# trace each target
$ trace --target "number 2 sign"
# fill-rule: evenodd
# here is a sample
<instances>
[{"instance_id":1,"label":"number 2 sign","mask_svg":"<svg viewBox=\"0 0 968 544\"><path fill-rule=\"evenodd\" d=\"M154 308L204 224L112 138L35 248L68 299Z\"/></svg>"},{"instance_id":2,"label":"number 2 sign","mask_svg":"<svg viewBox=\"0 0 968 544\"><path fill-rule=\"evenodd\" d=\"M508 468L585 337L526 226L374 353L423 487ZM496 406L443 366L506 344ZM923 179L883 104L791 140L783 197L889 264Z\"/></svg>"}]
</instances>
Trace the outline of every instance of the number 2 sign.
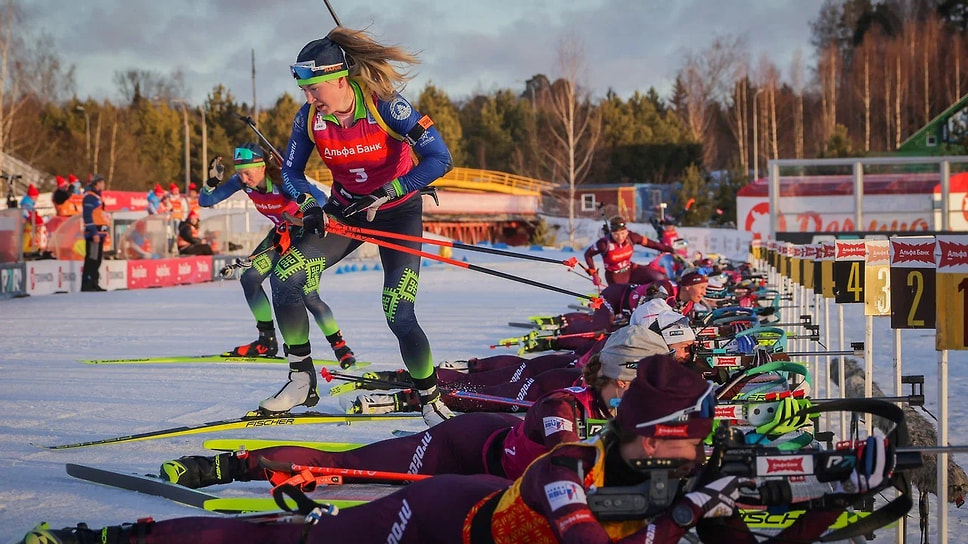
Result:
<instances>
[{"instance_id":1,"label":"number 2 sign","mask_svg":"<svg viewBox=\"0 0 968 544\"><path fill-rule=\"evenodd\" d=\"M890 237L890 282L891 304L891 329L934 329L936 320L936 290L935 239L931 236Z\"/></svg>"}]
</instances>

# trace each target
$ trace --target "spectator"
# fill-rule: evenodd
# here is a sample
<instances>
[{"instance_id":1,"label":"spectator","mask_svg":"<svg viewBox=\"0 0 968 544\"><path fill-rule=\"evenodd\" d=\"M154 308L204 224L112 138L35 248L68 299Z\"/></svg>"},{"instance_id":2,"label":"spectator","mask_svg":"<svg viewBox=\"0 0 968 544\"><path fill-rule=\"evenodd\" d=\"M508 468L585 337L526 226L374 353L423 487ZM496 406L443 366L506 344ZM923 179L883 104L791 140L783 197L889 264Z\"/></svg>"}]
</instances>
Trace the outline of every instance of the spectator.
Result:
<instances>
[{"instance_id":1,"label":"spectator","mask_svg":"<svg viewBox=\"0 0 968 544\"><path fill-rule=\"evenodd\" d=\"M188 214L188 218L179 225L177 243L178 250L180 255L212 255L213 251L210 245L202 241L198 234L199 214L193 211Z\"/></svg>"},{"instance_id":2,"label":"spectator","mask_svg":"<svg viewBox=\"0 0 968 544\"><path fill-rule=\"evenodd\" d=\"M65 178L57 174L56 179L57 186L52 195L52 201L55 207L56 215L59 216L67 216L67 204L71 195L73 192L71 187Z\"/></svg>"},{"instance_id":3,"label":"spectator","mask_svg":"<svg viewBox=\"0 0 968 544\"><path fill-rule=\"evenodd\" d=\"M78 194L79 190L74 183L78 179L71 174L67 180L60 176L56 176L57 183L57 187L52 195L52 199L55 209L57 217L69 217L80 213L82 206L82 195Z\"/></svg>"},{"instance_id":4,"label":"spectator","mask_svg":"<svg viewBox=\"0 0 968 544\"><path fill-rule=\"evenodd\" d=\"M33 223L33 215L35 213L36 202L39 196L39 191L32 182L28 187L26 194L21 200L19 206L23 211L23 218L28 221L29 225Z\"/></svg>"},{"instance_id":5,"label":"spectator","mask_svg":"<svg viewBox=\"0 0 968 544\"><path fill-rule=\"evenodd\" d=\"M189 184L188 191L188 195L186 199L188 206L188 211L191 212L191 211L200 212L200 206L198 201L199 195L198 186L193 182Z\"/></svg>"},{"instance_id":6,"label":"spectator","mask_svg":"<svg viewBox=\"0 0 968 544\"><path fill-rule=\"evenodd\" d=\"M169 187L169 201L168 205L172 214L171 218L173 222L181 222L185 220L189 210L185 198L181 195L180 190L177 184L171 183Z\"/></svg>"},{"instance_id":7,"label":"spectator","mask_svg":"<svg viewBox=\"0 0 968 544\"><path fill-rule=\"evenodd\" d=\"M109 222L105 212L101 194L105 186L105 179L100 174L92 174L91 179L83 198L84 235L86 244L85 257L82 272L82 291L106 291L99 284L99 268L101 264L103 247L109 231Z\"/></svg>"},{"instance_id":8,"label":"spectator","mask_svg":"<svg viewBox=\"0 0 968 544\"><path fill-rule=\"evenodd\" d=\"M130 259L156 259L161 256L152 252L153 247L150 239L147 233L147 220L143 219L134 223L129 230L126 236L126 257Z\"/></svg>"},{"instance_id":9,"label":"spectator","mask_svg":"<svg viewBox=\"0 0 968 544\"><path fill-rule=\"evenodd\" d=\"M148 205L147 212L152 215L165 213L169 210L168 205L168 197L160 184L155 184L153 191L148 193L147 197Z\"/></svg>"}]
</instances>

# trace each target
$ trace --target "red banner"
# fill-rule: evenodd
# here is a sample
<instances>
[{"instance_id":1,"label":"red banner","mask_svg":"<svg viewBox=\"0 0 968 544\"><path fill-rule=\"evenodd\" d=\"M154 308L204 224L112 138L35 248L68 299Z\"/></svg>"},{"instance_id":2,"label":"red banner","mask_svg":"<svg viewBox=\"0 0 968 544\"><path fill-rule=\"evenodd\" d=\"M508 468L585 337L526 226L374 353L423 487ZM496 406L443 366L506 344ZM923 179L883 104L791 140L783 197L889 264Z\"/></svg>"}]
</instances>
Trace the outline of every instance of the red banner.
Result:
<instances>
[{"instance_id":1,"label":"red banner","mask_svg":"<svg viewBox=\"0 0 968 544\"><path fill-rule=\"evenodd\" d=\"M102 192L102 198L106 211L110 212L115 211L143 211L147 210L147 192L106 190Z\"/></svg>"},{"instance_id":2,"label":"red banner","mask_svg":"<svg viewBox=\"0 0 968 544\"><path fill-rule=\"evenodd\" d=\"M922 243L918 244L909 244L896 240L892 240L895 250L893 255L892 264L911 262L916 262L930 265L934 265L934 260L935 242Z\"/></svg>"},{"instance_id":3,"label":"red banner","mask_svg":"<svg viewBox=\"0 0 968 544\"><path fill-rule=\"evenodd\" d=\"M208 281L212 280L212 256L197 256L152 260L136 260L128 261L128 288L133 289L170 286Z\"/></svg>"}]
</instances>

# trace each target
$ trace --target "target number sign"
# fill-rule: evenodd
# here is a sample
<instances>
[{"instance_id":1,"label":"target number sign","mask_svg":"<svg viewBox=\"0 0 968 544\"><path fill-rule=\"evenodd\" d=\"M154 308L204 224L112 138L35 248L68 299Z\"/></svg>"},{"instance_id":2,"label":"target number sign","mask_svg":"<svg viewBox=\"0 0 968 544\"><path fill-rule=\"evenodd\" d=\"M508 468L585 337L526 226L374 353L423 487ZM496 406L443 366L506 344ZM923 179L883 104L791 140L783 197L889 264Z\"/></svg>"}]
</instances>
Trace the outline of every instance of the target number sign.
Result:
<instances>
[{"instance_id":1,"label":"target number sign","mask_svg":"<svg viewBox=\"0 0 968 544\"><path fill-rule=\"evenodd\" d=\"M864 298L865 310L865 315L872 316L890 316L890 275L889 240L869 240L865 242L867 252L865 272L865 294Z\"/></svg>"},{"instance_id":2,"label":"target number sign","mask_svg":"<svg viewBox=\"0 0 968 544\"><path fill-rule=\"evenodd\" d=\"M906 237L890 237L890 257L891 329L934 329L936 320L936 275L935 252L936 242L933 236L910 236Z\"/></svg>"},{"instance_id":3,"label":"target number sign","mask_svg":"<svg viewBox=\"0 0 968 544\"><path fill-rule=\"evenodd\" d=\"M864 240L836 240L836 256L833 269L835 302L847 304L864 302L865 265L864 260L866 253L866 246Z\"/></svg>"},{"instance_id":4,"label":"target number sign","mask_svg":"<svg viewBox=\"0 0 968 544\"><path fill-rule=\"evenodd\" d=\"M937 235L938 249L936 253L937 261L937 312L942 318L936 321L936 350L968 350L968 317L966 313L968 309L968 235Z\"/></svg>"},{"instance_id":5,"label":"target number sign","mask_svg":"<svg viewBox=\"0 0 968 544\"><path fill-rule=\"evenodd\" d=\"M815 288L824 298L835 298L834 288L833 269L836 253L836 245L832 242L821 242L820 261L818 264L819 274Z\"/></svg>"}]
</instances>

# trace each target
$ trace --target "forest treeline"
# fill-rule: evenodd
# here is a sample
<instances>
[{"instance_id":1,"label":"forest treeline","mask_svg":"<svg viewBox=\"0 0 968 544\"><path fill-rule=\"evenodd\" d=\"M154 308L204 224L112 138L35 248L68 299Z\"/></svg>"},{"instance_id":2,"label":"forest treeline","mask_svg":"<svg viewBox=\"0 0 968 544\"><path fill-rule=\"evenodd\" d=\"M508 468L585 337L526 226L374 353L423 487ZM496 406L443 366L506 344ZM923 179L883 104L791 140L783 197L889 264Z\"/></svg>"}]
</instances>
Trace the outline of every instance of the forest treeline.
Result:
<instances>
[{"instance_id":1,"label":"forest treeline","mask_svg":"<svg viewBox=\"0 0 968 544\"><path fill-rule=\"evenodd\" d=\"M968 0L826 0L811 22L811 43L785 67L765 56L752 58L745 37L724 33L684 55L669 97L649 87L624 98L609 90L604 96L592 96L577 78L583 63L580 42L562 40L556 48L561 74L532 76L519 89L500 89L456 101L434 84L405 92L418 109L432 117L453 152L456 166L504 171L575 187L581 184L682 183L680 202L695 197L697 211L686 216L690 223L735 221L735 192L750 179L755 155L761 175L770 159L869 155L889 152L968 91L966 40L968 33ZM204 155L229 154L237 143L256 140L239 115L253 116L266 136L279 147L285 146L302 97L286 93L258 111L216 82L202 104L188 102L180 73L162 74L136 69L118 70L113 79L118 98L100 101L76 96L73 67L40 39L35 44L16 32L20 25L7 23L21 17L16 0L6 0L0 12L0 149L51 175L102 173L111 189L148 190L153 184L184 183L184 125L189 126L190 178L198 184L205 179Z\"/></svg>"}]
</instances>

